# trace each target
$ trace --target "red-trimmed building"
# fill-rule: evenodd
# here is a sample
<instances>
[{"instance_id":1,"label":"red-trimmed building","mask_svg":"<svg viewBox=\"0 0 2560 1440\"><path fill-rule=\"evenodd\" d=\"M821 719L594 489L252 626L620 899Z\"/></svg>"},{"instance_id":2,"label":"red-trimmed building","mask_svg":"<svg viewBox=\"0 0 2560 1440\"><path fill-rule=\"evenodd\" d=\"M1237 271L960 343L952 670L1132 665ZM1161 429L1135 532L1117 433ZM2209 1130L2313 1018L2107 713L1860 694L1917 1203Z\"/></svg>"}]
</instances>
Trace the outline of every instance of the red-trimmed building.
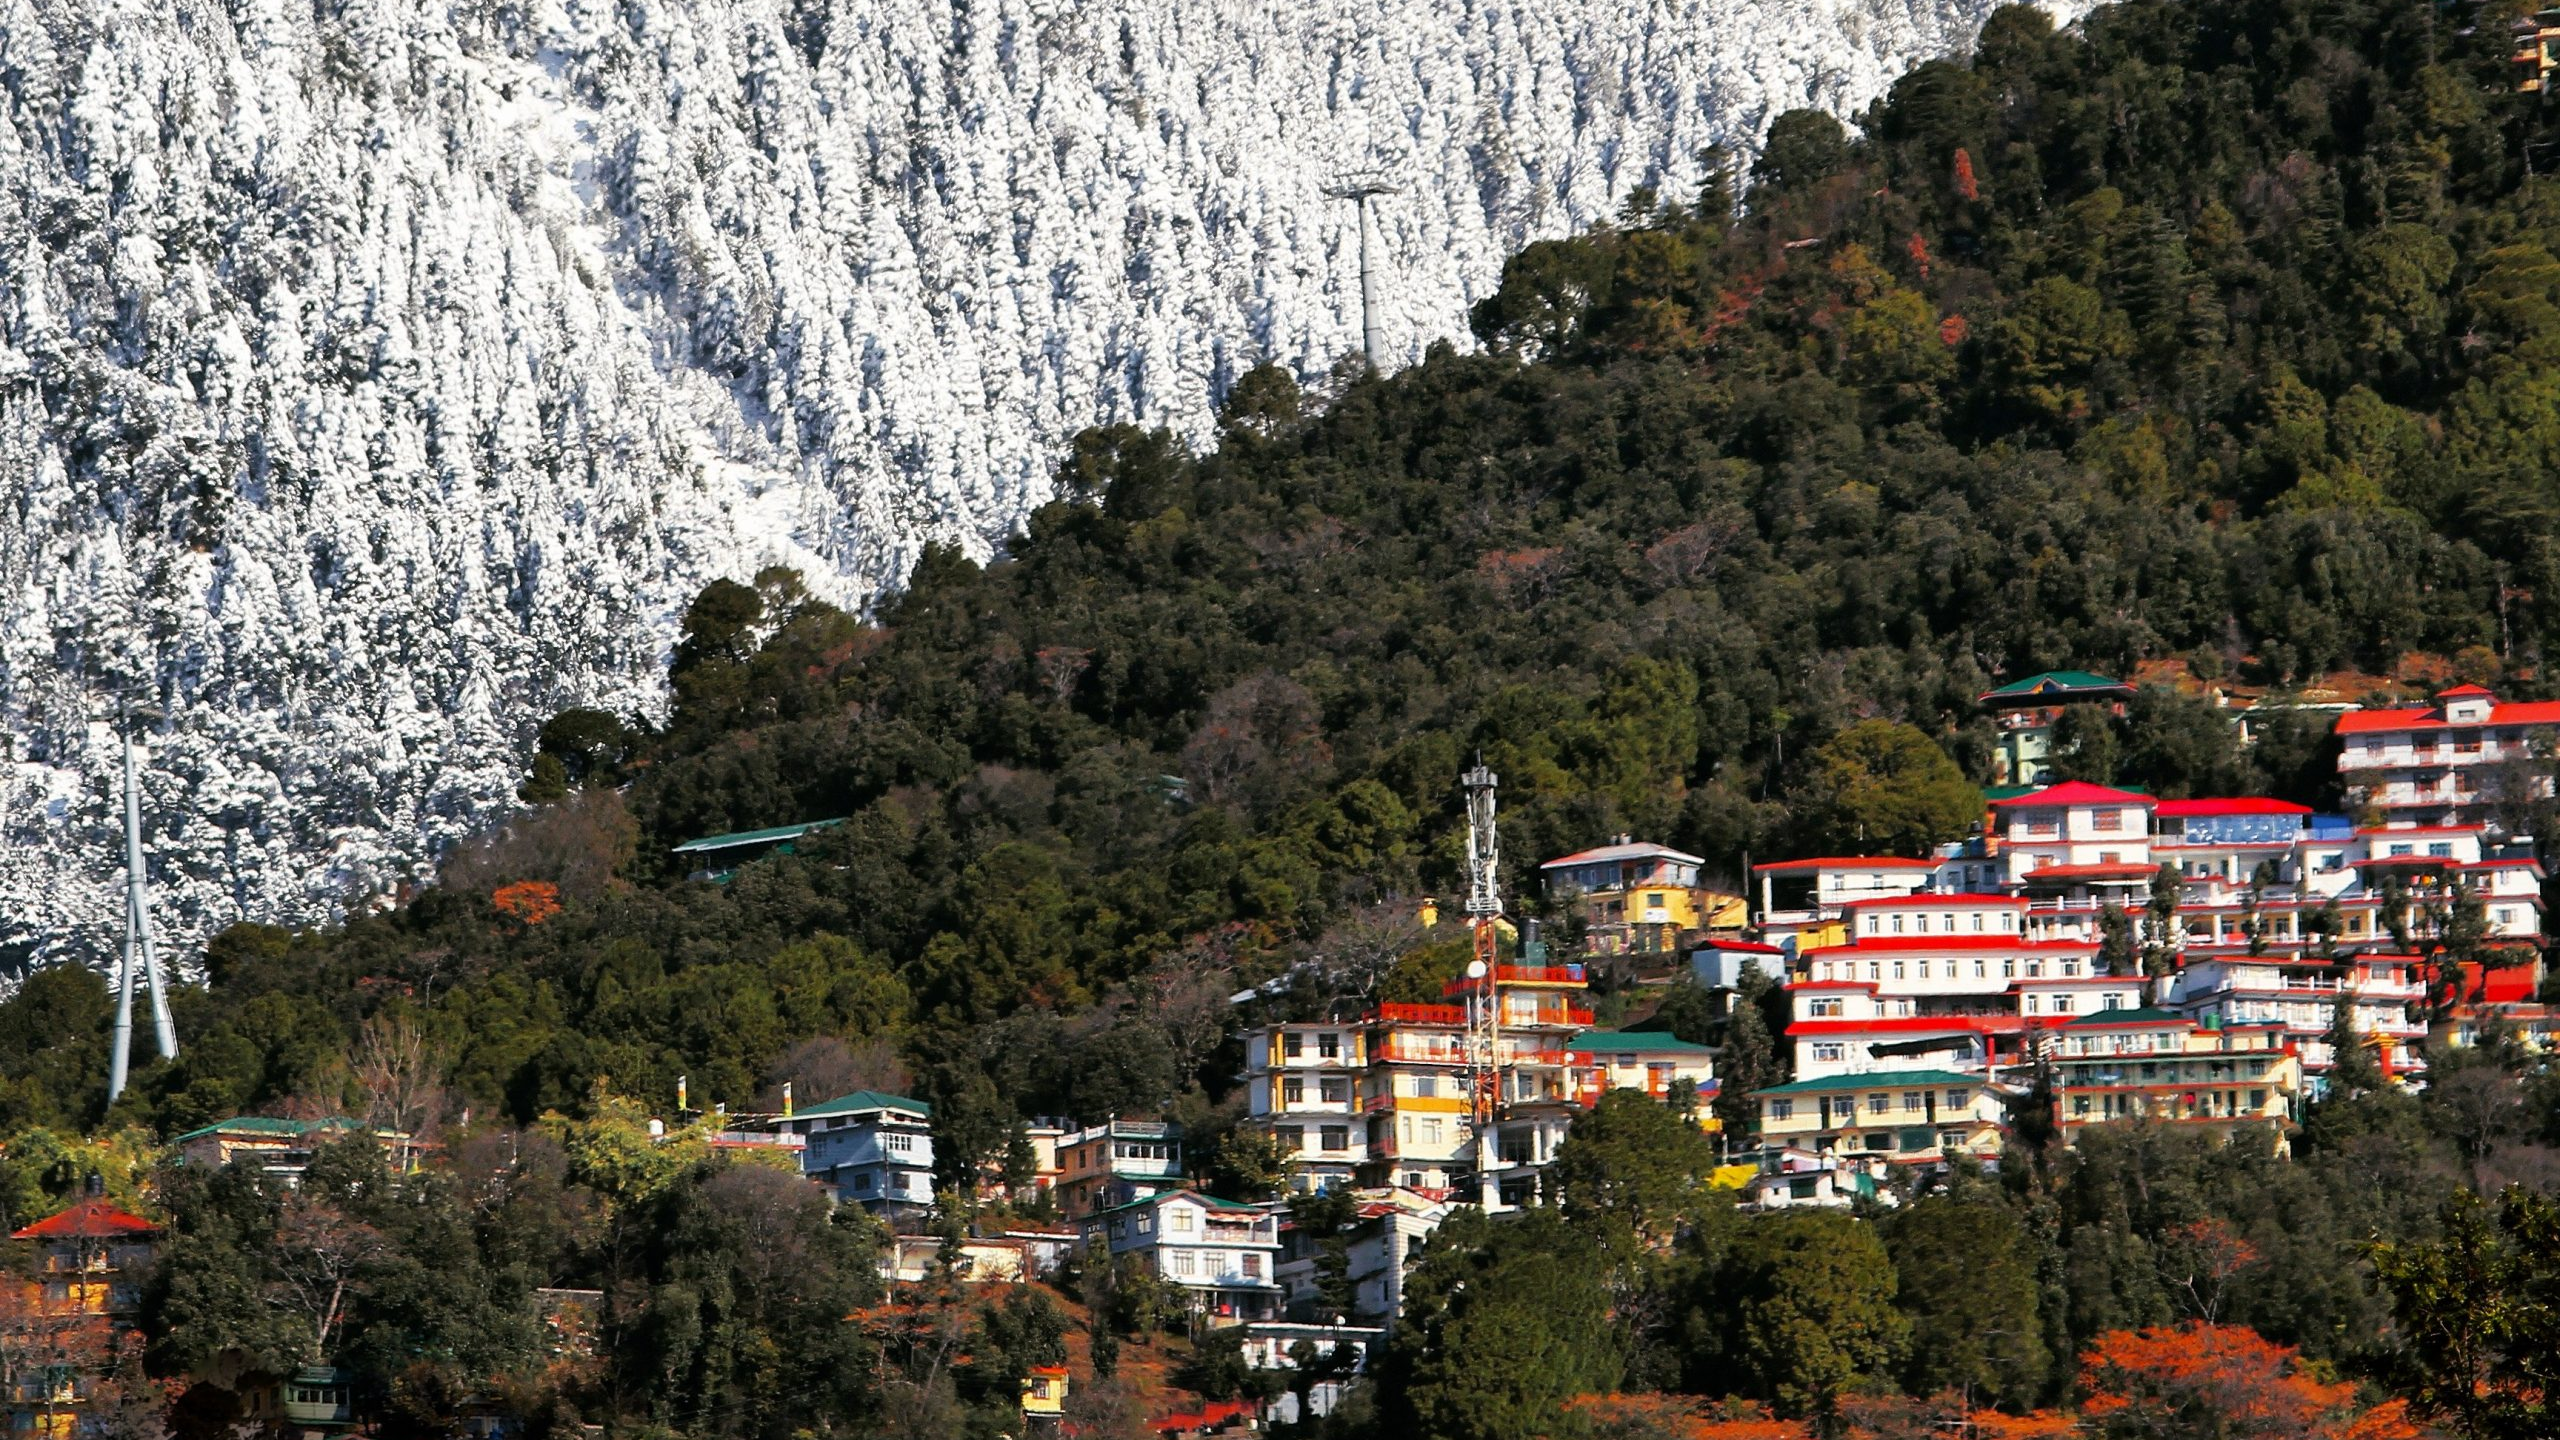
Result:
<instances>
[{"instance_id":1,"label":"red-trimmed building","mask_svg":"<svg viewBox=\"0 0 2560 1440\"><path fill-rule=\"evenodd\" d=\"M6 1368L12 1429L17 1433L66 1438L80 1431L99 1383L124 1372L140 1379L139 1337L134 1328L143 1280L156 1259L159 1226L94 1195L14 1233L12 1238L31 1247L32 1273L12 1278L5 1304L17 1313L10 1324L0 1325L0 1347L11 1351Z\"/></svg>"},{"instance_id":2,"label":"red-trimmed building","mask_svg":"<svg viewBox=\"0 0 2560 1440\"><path fill-rule=\"evenodd\" d=\"M2501 800L2546 797L2552 792L2547 758L2560 738L2560 701L2502 702L2485 686L2462 685L2440 692L2430 706L2355 711L2341 716L2334 729L2342 747L2338 764L2353 802L2394 826L2474 824L2487 820Z\"/></svg>"}]
</instances>

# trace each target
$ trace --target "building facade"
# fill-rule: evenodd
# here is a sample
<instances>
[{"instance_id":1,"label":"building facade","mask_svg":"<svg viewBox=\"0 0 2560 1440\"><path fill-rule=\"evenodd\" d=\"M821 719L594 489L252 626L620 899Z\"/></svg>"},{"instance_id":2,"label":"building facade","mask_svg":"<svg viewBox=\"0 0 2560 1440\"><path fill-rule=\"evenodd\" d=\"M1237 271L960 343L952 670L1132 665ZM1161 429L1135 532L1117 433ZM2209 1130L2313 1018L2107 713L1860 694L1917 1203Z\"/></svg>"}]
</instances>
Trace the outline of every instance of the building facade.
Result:
<instances>
[{"instance_id":1,"label":"building facade","mask_svg":"<svg viewBox=\"0 0 2560 1440\"><path fill-rule=\"evenodd\" d=\"M1188 1190L1173 1190L1095 1213L1081 1221L1089 1256L1134 1257L1153 1275L1185 1292L1195 1313L1214 1326L1277 1318L1283 1293L1276 1276L1280 1248L1279 1217L1273 1207L1238 1204Z\"/></svg>"},{"instance_id":2,"label":"building facade","mask_svg":"<svg viewBox=\"0 0 2560 1440\"><path fill-rule=\"evenodd\" d=\"M2546 797L2551 793L2550 760L2560 736L2560 702L2502 702L2486 687L2464 684L2440 692L2431 706L2360 710L2340 716L2334 729L2341 746L2338 766L2352 803L2390 826L2480 825L2505 804Z\"/></svg>"},{"instance_id":3,"label":"building facade","mask_svg":"<svg viewBox=\"0 0 2560 1440\"><path fill-rule=\"evenodd\" d=\"M1182 1126L1171 1122L1113 1119L1069 1133L1057 1142L1060 1170L1056 1191L1062 1212L1072 1220L1181 1188L1184 1182Z\"/></svg>"},{"instance_id":4,"label":"building facade","mask_svg":"<svg viewBox=\"0 0 2560 1440\"><path fill-rule=\"evenodd\" d=\"M934 1159L929 1106L923 1101L869 1091L861 1091L796 1111L772 1122L780 1133L801 1138L800 1162L803 1173L825 1185L841 1203L854 1204L893 1220L923 1215L932 1209Z\"/></svg>"}]
</instances>

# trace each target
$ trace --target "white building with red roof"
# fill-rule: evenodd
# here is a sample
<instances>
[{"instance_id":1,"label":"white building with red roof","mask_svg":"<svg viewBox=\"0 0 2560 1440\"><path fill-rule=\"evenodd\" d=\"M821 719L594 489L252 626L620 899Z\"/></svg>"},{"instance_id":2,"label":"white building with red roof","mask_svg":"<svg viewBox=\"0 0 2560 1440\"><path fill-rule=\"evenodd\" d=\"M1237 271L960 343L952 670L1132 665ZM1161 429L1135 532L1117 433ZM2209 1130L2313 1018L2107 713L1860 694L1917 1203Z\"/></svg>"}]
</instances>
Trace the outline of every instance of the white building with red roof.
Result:
<instances>
[{"instance_id":1,"label":"white building with red roof","mask_svg":"<svg viewBox=\"0 0 2560 1440\"><path fill-rule=\"evenodd\" d=\"M2483 685L2462 685L2440 692L2431 706L2360 710L2340 716L2335 728L2341 747L2338 766L2354 804L2377 813L2390 825L2474 824L2487 818L2500 799L2551 794L2549 766L2531 763L2560 741L2560 701L2502 702Z\"/></svg>"},{"instance_id":2,"label":"white building with red roof","mask_svg":"<svg viewBox=\"0 0 2560 1440\"><path fill-rule=\"evenodd\" d=\"M1756 907L1753 920L1764 940L1792 951L1803 945L1837 944L1847 934L1842 925L1847 905L1861 900L1910 894L1930 888L1938 861L1888 856L1823 856L1753 865Z\"/></svg>"}]
</instances>

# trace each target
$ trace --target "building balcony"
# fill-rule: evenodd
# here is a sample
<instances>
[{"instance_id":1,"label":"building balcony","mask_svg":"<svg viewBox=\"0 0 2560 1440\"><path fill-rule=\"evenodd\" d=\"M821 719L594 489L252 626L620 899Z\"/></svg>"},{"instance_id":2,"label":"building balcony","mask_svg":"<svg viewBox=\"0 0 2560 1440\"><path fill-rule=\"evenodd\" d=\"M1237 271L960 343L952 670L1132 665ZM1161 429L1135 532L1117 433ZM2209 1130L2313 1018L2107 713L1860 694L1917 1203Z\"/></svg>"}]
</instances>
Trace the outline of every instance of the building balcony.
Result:
<instances>
[{"instance_id":1,"label":"building balcony","mask_svg":"<svg viewBox=\"0 0 2560 1440\"><path fill-rule=\"evenodd\" d=\"M1279 1101L1268 1113L1266 1118L1281 1119L1300 1117L1343 1118L1360 1113L1360 1103L1354 1098L1347 1096L1338 1100L1311 1098Z\"/></svg>"}]
</instances>

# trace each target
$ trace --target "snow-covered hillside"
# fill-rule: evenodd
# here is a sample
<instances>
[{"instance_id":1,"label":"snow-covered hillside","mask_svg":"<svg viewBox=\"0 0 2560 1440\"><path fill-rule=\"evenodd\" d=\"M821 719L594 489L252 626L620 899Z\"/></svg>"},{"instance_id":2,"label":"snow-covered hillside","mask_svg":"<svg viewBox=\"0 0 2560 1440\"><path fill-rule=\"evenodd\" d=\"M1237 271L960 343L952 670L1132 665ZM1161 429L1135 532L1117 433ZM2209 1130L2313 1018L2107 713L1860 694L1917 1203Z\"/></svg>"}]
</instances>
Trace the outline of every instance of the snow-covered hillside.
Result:
<instances>
[{"instance_id":1,"label":"snow-covered hillside","mask_svg":"<svg viewBox=\"0 0 2560 1440\"><path fill-rule=\"evenodd\" d=\"M1266 356L1313 375L1359 344L1356 224L1326 182L1376 168L1407 187L1379 204L1395 354L1453 337L1509 250L1609 214L1638 183L1694 184L1696 152L1805 102L1855 108L1911 60L1962 45L1992 0L311 0L0 0L0 960L104 955L119 911L110 717L120 695L153 698L176 717L155 744L150 811L164 925L180 943L236 917L302 922L397 881L507 801L532 727L565 703L651 710L674 615L701 582L789 562L847 602L895 579L925 539L958 536L983 553L1038 499L1063 437L1096 420L1135 419L1197 433L1220 386Z\"/></svg>"}]
</instances>

